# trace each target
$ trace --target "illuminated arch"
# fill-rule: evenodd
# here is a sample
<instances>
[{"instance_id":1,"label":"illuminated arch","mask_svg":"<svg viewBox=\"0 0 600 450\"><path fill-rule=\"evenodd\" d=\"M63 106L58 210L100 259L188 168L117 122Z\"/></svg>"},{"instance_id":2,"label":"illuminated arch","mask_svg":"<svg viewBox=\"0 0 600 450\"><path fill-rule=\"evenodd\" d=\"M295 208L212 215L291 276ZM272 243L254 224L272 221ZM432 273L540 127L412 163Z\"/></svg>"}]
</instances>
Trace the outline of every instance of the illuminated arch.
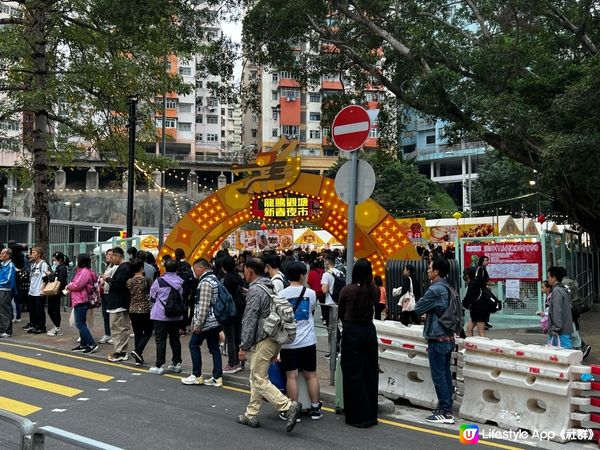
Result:
<instances>
[{"instance_id":1,"label":"illuminated arch","mask_svg":"<svg viewBox=\"0 0 600 450\"><path fill-rule=\"evenodd\" d=\"M159 255L174 254L175 248L183 248L190 262L199 257L210 259L220 247L223 240L237 228L253 219L251 206L253 198L267 198L279 194L293 194L311 198L320 202L320 212L309 221L328 231L342 244L346 244L347 224L347 205L340 200L335 191L333 179L300 172L301 158L289 156L299 143L294 140L286 146L281 139L271 152L258 154L255 164L232 167L235 172L249 172L251 176L228 185L207 197L194 206L176 225L168 237ZM386 259L398 259L419 259L416 251L407 236L403 234L393 217L376 202L370 199L356 206L355 257L369 259L373 266L374 273L384 276Z\"/></svg>"}]
</instances>

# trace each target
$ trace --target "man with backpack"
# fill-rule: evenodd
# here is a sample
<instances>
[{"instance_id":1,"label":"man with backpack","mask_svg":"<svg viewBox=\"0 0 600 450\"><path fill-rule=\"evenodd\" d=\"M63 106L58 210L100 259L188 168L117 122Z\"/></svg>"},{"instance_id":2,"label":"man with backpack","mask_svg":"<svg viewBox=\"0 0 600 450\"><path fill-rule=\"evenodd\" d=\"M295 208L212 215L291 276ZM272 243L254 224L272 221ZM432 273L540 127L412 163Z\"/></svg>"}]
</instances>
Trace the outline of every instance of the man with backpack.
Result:
<instances>
[{"instance_id":1,"label":"man with backpack","mask_svg":"<svg viewBox=\"0 0 600 450\"><path fill-rule=\"evenodd\" d=\"M422 335L428 340L428 353L431 375L438 399L438 408L425 419L429 422L454 424L454 418L452 413L453 399L453 388L451 370L451 356L455 346L455 333L459 332L463 325L462 306L456 293L445 278L449 272L449 262L442 258L435 258L429 265L427 275L432 284L415 306L415 313L421 315L426 313L426 319Z\"/></svg>"},{"instance_id":2,"label":"man with backpack","mask_svg":"<svg viewBox=\"0 0 600 450\"><path fill-rule=\"evenodd\" d=\"M329 255L324 258L324 264L325 270L321 279L321 289L325 296L325 304L321 306L321 312L327 328L329 329L330 325L330 310L331 306L336 305L338 301L341 290L346 285L342 272L335 267L336 262L334 256ZM337 351L339 352L339 330L337 330L338 338L337 337L338 347ZM331 354L327 353L324 358L329 358ZM328 348L331 348L331 342L329 342Z\"/></svg>"},{"instance_id":3,"label":"man with backpack","mask_svg":"<svg viewBox=\"0 0 600 450\"><path fill-rule=\"evenodd\" d=\"M191 376L182 379L181 382L186 385L208 385L218 387L223 387L222 372L222 360L219 345L219 334L222 329L215 315L213 307L217 300L219 282L212 271L210 263L205 258L199 258L193 264L193 271L199 281L196 296L196 300L192 322L192 335L189 342L189 348L193 367ZM202 374L202 367L201 346L205 339L213 361L213 370L211 379L205 380Z\"/></svg>"},{"instance_id":4,"label":"man with backpack","mask_svg":"<svg viewBox=\"0 0 600 450\"><path fill-rule=\"evenodd\" d=\"M186 306L180 328L180 335L186 335L191 322L191 319L194 313L193 310L195 302L196 290L198 283L191 266L185 259L185 251L179 247L175 251L175 258L178 263L177 275L183 280L182 290L183 288L182 298Z\"/></svg>"},{"instance_id":5,"label":"man with backpack","mask_svg":"<svg viewBox=\"0 0 600 450\"><path fill-rule=\"evenodd\" d=\"M272 359L279 354L281 345L273 339L267 335L263 327L264 320L270 315L273 289L273 285L269 279L264 276L265 266L262 260L253 257L247 259L244 266L244 276L249 285L247 293L245 310L242 323L242 331L239 355L240 361L246 361L246 352L253 349L252 358L250 364L250 376L251 394L250 401L244 414L238 415L237 422L254 428L259 426L258 415L264 398L280 412L283 412L286 420L286 431L291 432L295 426L301 407L297 401L291 400L284 395L269 381L267 373Z\"/></svg>"}]
</instances>

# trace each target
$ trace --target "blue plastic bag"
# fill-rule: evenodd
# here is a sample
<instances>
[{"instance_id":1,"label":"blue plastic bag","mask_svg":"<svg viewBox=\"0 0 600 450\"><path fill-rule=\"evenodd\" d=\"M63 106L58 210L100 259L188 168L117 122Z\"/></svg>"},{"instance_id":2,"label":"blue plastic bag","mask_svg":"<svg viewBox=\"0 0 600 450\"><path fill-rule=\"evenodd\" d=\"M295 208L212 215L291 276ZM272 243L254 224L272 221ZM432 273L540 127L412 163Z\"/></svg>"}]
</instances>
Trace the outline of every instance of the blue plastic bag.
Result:
<instances>
[{"instance_id":1,"label":"blue plastic bag","mask_svg":"<svg viewBox=\"0 0 600 450\"><path fill-rule=\"evenodd\" d=\"M273 361L269 367L268 372L268 377L272 384L276 386L284 394L286 390L286 376L284 370L283 370L279 361Z\"/></svg>"}]
</instances>

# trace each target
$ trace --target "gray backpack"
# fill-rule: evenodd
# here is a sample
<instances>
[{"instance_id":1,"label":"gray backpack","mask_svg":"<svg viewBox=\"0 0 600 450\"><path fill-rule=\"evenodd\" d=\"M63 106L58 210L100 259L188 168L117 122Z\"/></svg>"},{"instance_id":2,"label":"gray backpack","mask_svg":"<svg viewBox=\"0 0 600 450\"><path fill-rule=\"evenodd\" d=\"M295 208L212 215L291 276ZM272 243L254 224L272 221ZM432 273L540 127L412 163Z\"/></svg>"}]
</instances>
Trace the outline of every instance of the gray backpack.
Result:
<instances>
[{"instance_id":1,"label":"gray backpack","mask_svg":"<svg viewBox=\"0 0 600 450\"><path fill-rule=\"evenodd\" d=\"M441 326L449 332L459 335L464 326L464 311L459 297L456 291L451 287L446 287L449 294L449 299L448 306L442 314L438 316L438 320Z\"/></svg>"},{"instance_id":2,"label":"gray backpack","mask_svg":"<svg viewBox=\"0 0 600 450\"><path fill-rule=\"evenodd\" d=\"M258 284L270 297L270 310L269 314L263 321L263 330L265 334L277 342L282 345L293 342L296 336L297 327L294 309L286 297L274 293L264 285Z\"/></svg>"}]
</instances>

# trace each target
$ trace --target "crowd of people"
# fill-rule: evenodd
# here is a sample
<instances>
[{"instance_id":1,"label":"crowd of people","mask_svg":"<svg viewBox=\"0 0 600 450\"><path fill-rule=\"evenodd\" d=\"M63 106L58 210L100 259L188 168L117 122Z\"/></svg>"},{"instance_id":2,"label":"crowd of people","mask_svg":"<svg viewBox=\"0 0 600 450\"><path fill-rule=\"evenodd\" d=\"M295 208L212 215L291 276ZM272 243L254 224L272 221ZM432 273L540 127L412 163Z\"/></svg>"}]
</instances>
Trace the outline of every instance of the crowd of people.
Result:
<instances>
[{"instance_id":1,"label":"crowd of people","mask_svg":"<svg viewBox=\"0 0 600 450\"><path fill-rule=\"evenodd\" d=\"M336 291L336 283L345 277L344 254L338 251L288 252L282 256L266 251L260 258L246 252L236 256L220 250L212 261L201 258L189 264L182 249L163 257L161 274L151 253L130 249L126 252L118 246L105 253L106 268L100 275L92 272L90 255L78 254L73 278L68 282L68 258L60 252L52 254L52 265L45 263L43 249L34 246L27 256L19 246L0 250L0 338L11 337L13 324L21 321L21 304L29 310L29 322L22 328L33 334L62 335L60 307L64 296L69 295L73 321L79 332L78 344L71 351L87 354L97 352L100 344L113 345L107 360L114 362L127 361L131 356L137 365L145 364L144 351L153 335L156 346L156 358L148 373L157 375L182 372L181 336L190 334L188 346L192 363L191 374L180 379L183 385L223 386L223 374L234 374L244 369L248 352L252 351L249 377L252 394L247 408L236 420L241 424L257 428L263 399L269 400L291 432L299 420L300 409L304 406L311 419L320 419L322 415L317 367L315 312L319 303L324 325L335 328L328 339L336 338L343 381L343 397L346 423L358 427L369 427L377 424L377 402L379 373L377 337L373 319L381 319L389 300L380 277L374 276L369 260L360 259L353 265L350 284ZM456 302L471 313L465 336L484 335L490 315L499 304L488 286L487 257L481 257L477 267L465 269L466 294L462 302L446 279L450 266L447 259L438 254L430 255L427 275L430 285L421 295L414 267L407 263L403 268L401 285L393 290L392 302L400 300L404 308L398 318L404 325L424 323L423 336L428 340L430 369L439 404L426 421L453 424L450 362L456 335L463 335L462 318L451 306ZM562 267L550 267L544 288L547 293L545 311L540 313L550 345L573 349L572 335L578 327L578 316L571 307L577 291ZM285 297L293 308L297 329L294 340L282 345L264 331L263 322L270 312L273 295ZM224 322L217 318L214 307L222 289L226 289L235 305L236 315ZM105 334L97 341L87 326L88 310L101 306ZM287 396L271 383L268 374L273 359L278 359L286 378ZM48 332L46 323L44 286L56 280L59 284L58 294L47 297L48 314L54 326ZM212 360L211 377L204 377L201 347L205 341ZM299 405L298 376L305 378L310 405ZM330 310L336 304L341 326L330 323ZM171 307L174 294L184 306L174 313ZM448 326L447 311L453 311L457 317L451 317L460 327ZM223 366L221 343L226 341L227 361ZM581 341L579 345L586 357L591 348ZM171 350L171 359L167 364L167 340Z\"/></svg>"}]
</instances>

